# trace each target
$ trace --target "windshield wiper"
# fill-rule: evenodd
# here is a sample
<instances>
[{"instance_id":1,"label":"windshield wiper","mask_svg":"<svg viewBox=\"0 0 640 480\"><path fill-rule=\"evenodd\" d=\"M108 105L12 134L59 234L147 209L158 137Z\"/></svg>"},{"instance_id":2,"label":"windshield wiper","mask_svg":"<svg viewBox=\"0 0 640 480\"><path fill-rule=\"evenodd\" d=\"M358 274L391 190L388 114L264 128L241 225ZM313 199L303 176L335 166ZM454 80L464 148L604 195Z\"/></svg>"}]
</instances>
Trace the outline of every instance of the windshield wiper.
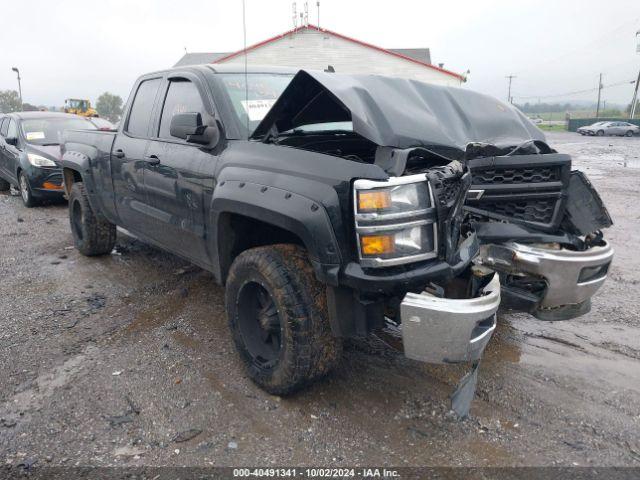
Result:
<instances>
[{"instance_id":1,"label":"windshield wiper","mask_svg":"<svg viewBox=\"0 0 640 480\"><path fill-rule=\"evenodd\" d=\"M44 144L40 144L40 146L56 146L61 144L59 143L42 143Z\"/></svg>"},{"instance_id":2,"label":"windshield wiper","mask_svg":"<svg viewBox=\"0 0 640 480\"><path fill-rule=\"evenodd\" d=\"M353 130L339 129L317 130L296 129L288 130L289 131L274 133L276 132L270 131L261 138L264 143L277 143L277 140L281 138L286 138L300 136L327 135L354 134Z\"/></svg>"}]
</instances>

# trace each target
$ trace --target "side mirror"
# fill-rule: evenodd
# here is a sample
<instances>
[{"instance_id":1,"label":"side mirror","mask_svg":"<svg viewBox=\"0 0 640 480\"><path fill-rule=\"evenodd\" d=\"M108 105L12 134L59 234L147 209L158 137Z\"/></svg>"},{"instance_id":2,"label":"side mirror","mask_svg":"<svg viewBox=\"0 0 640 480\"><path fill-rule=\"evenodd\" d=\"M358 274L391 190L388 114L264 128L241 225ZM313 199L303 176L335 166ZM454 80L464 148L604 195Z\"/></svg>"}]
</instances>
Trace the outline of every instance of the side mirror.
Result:
<instances>
[{"instance_id":1,"label":"side mirror","mask_svg":"<svg viewBox=\"0 0 640 480\"><path fill-rule=\"evenodd\" d=\"M219 140L220 134L218 125L213 117L208 117L208 122L213 125L206 125L203 123L202 116L199 112L187 112L173 115L170 124L170 134L174 137L183 139L190 143L195 143L203 145L216 146Z\"/></svg>"},{"instance_id":2,"label":"side mirror","mask_svg":"<svg viewBox=\"0 0 640 480\"><path fill-rule=\"evenodd\" d=\"M18 138L16 137L7 137L6 139L5 137L5 142L10 145L17 146L18 142Z\"/></svg>"},{"instance_id":3,"label":"side mirror","mask_svg":"<svg viewBox=\"0 0 640 480\"><path fill-rule=\"evenodd\" d=\"M174 137L180 138L189 141L188 137L195 135L202 135L206 127L203 125L201 113L195 112L176 114L172 116L170 127L170 134Z\"/></svg>"}]
</instances>

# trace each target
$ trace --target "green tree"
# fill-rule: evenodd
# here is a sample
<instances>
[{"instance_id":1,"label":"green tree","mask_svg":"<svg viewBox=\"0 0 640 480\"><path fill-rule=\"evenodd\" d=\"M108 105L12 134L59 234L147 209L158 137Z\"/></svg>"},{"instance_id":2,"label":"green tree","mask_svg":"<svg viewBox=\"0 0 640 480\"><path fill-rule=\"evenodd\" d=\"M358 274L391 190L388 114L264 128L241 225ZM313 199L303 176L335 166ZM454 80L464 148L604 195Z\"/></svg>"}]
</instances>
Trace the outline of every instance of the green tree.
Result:
<instances>
[{"instance_id":1,"label":"green tree","mask_svg":"<svg viewBox=\"0 0 640 480\"><path fill-rule=\"evenodd\" d=\"M21 104L18 92L14 90L4 90L0 92L0 112L7 113L21 110Z\"/></svg>"},{"instance_id":2,"label":"green tree","mask_svg":"<svg viewBox=\"0 0 640 480\"><path fill-rule=\"evenodd\" d=\"M116 122L121 118L123 101L120 96L105 92L97 100L96 108L99 115L106 118L112 122Z\"/></svg>"}]
</instances>

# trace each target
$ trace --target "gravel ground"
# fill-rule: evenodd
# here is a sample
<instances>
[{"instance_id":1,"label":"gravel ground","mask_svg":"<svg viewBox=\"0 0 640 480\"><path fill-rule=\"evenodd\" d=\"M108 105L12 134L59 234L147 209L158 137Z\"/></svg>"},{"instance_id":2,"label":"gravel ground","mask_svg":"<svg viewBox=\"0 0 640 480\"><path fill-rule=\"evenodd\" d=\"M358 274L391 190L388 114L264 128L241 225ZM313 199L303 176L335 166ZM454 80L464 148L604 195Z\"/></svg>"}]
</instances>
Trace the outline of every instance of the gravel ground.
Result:
<instances>
[{"instance_id":1,"label":"gravel ground","mask_svg":"<svg viewBox=\"0 0 640 480\"><path fill-rule=\"evenodd\" d=\"M121 234L114 254L100 258L84 258L72 247L65 203L26 210L17 196L0 194L0 365L0 458L8 466L22 464L73 466L171 465L206 466L256 465L531 466L549 465L640 466L640 278L636 236L639 231L640 138L583 138L576 134L553 133L549 140L559 151L574 154L575 166L586 171L607 203L616 224L606 233L617 252L609 279L594 300L592 312L576 321L541 323L525 315L503 314L481 367L477 396L468 420L456 421L449 411L448 396L463 371L456 367L432 367L411 361L375 342L348 344L341 367L328 378L289 398L278 398L262 392L246 378L231 343L223 307L223 291L206 272Z\"/></svg>"}]
</instances>

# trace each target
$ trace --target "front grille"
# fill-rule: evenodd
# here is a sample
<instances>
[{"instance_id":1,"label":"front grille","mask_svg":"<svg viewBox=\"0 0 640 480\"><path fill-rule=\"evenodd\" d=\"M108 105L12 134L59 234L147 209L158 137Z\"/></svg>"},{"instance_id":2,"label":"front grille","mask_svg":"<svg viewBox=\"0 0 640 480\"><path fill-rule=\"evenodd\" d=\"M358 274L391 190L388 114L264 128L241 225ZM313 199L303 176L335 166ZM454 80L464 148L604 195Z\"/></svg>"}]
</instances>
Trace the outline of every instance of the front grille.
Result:
<instances>
[{"instance_id":1,"label":"front grille","mask_svg":"<svg viewBox=\"0 0 640 480\"><path fill-rule=\"evenodd\" d=\"M558 181L561 179L561 168L557 166L553 167L544 167L524 168L520 169L514 168L495 168L473 173L473 184L512 184L535 183Z\"/></svg>"},{"instance_id":2,"label":"front grille","mask_svg":"<svg viewBox=\"0 0 640 480\"><path fill-rule=\"evenodd\" d=\"M514 201L498 202L486 202L482 204L483 208L499 215L512 218L512 219L547 224L552 222L554 214L556 202L554 199L545 199L541 200Z\"/></svg>"},{"instance_id":3,"label":"front grille","mask_svg":"<svg viewBox=\"0 0 640 480\"><path fill-rule=\"evenodd\" d=\"M474 159L468 162L472 176L471 190L475 193L467 197L466 208L473 218L481 221L496 220L528 224L547 231L554 231L562 220L563 210L562 206L569 180L571 161L569 155L557 154L546 154L542 155L523 155Z\"/></svg>"}]
</instances>

